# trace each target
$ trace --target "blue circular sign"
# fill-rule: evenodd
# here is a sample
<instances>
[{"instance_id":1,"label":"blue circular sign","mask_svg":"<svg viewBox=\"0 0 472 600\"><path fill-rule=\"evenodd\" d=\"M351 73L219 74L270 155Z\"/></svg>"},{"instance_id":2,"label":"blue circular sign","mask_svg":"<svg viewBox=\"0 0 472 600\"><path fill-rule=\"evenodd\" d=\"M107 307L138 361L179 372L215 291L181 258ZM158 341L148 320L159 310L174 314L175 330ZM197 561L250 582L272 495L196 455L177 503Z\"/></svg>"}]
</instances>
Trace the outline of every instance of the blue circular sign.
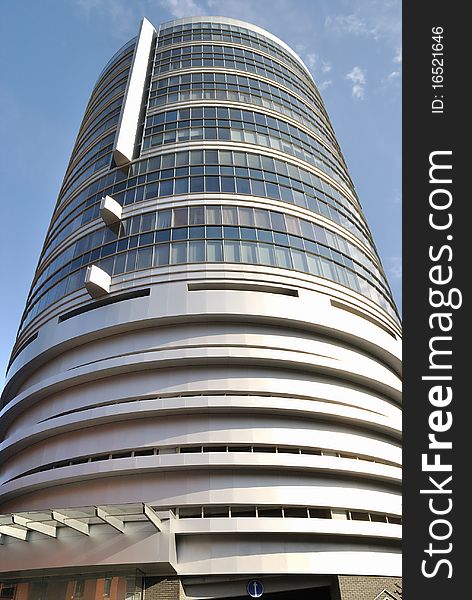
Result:
<instances>
[{"instance_id":1,"label":"blue circular sign","mask_svg":"<svg viewBox=\"0 0 472 600\"><path fill-rule=\"evenodd\" d=\"M248 582L247 587L247 591L249 595L253 598L259 598L263 595L264 589L263 583L257 580L252 580Z\"/></svg>"}]
</instances>

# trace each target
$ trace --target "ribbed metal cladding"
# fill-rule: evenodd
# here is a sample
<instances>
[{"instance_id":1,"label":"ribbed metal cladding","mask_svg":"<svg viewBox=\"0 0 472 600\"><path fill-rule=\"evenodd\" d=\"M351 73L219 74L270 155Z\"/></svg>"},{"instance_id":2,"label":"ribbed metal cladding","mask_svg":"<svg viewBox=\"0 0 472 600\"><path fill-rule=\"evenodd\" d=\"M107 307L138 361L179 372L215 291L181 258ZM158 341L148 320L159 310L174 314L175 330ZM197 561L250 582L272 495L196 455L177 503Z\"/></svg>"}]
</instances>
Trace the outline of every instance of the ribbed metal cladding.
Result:
<instances>
[{"instance_id":1,"label":"ribbed metal cladding","mask_svg":"<svg viewBox=\"0 0 472 600\"><path fill-rule=\"evenodd\" d=\"M310 74L298 56L276 37L253 25L217 16L174 20L155 30L146 20L138 36L116 54L99 77L88 104L54 212L25 309L2 398L0 513L143 502L157 511L173 510L177 574L187 576L267 574L326 576L340 574L396 576L400 575L400 326L392 295L322 99ZM102 269L110 286L94 298L85 283L87 266ZM42 566L44 572L57 567L58 556ZM127 563L135 562L131 544Z\"/></svg>"}]
</instances>

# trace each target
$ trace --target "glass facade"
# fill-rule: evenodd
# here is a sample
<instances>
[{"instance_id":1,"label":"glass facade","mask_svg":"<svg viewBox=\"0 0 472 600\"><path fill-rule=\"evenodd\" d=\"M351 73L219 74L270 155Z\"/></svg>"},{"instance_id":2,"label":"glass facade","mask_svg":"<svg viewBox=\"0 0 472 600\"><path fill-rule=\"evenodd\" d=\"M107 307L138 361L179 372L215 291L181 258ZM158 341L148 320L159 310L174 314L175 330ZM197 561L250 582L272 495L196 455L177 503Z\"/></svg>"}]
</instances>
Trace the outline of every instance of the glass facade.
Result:
<instances>
[{"instance_id":1,"label":"glass facade","mask_svg":"<svg viewBox=\"0 0 472 600\"><path fill-rule=\"evenodd\" d=\"M20 330L34 331L33 321L56 302L82 289L86 268L95 263L113 277L137 271L203 263L248 264L296 271L331 281L367 297L398 321L391 293L321 97L307 69L291 51L262 34L232 24L199 22L161 28L152 51L141 119L142 127L135 157L125 168L115 166L112 154L136 42L134 38L115 55L100 76L91 97L72 154L25 309ZM118 228L105 227L100 218L100 199L108 194L125 208L125 217Z\"/></svg>"}]
</instances>

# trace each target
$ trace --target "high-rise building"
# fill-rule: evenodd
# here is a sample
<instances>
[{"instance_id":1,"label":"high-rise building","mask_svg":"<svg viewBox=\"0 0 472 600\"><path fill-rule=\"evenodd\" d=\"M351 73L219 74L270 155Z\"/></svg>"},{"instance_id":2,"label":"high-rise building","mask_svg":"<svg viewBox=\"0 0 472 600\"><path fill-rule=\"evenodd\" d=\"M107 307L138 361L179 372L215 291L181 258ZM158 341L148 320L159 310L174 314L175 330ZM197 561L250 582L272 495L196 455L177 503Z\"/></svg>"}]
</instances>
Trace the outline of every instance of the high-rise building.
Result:
<instances>
[{"instance_id":1,"label":"high-rise building","mask_svg":"<svg viewBox=\"0 0 472 600\"><path fill-rule=\"evenodd\" d=\"M1 406L0 527L0 597L20 600L229 598L247 597L349 600L400 597L400 326L390 289L322 99L308 70L292 48L260 27L225 17L197 17L164 23L157 30L144 19L139 34L114 55L101 73L90 97L58 198L13 349Z\"/></svg>"}]
</instances>

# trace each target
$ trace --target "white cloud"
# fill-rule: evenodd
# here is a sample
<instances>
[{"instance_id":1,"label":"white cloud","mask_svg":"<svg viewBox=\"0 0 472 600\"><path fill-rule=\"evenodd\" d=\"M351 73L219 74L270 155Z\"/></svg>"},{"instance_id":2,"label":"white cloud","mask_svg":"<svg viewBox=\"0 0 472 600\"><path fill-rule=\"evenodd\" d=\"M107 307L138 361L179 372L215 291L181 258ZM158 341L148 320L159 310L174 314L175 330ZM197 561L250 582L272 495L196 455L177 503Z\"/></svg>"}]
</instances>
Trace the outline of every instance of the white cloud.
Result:
<instances>
[{"instance_id":1,"label":"white cloud","mask_svg":"<svg viewBox=\"0 0 472 600\"><path fill-rule=\"evenodd\" d=\"M327 29L339 35L351 35L356 36L369 37L377 41L382 40L399 47L401 40L401 3L395 0L393 1L383 0L379 2L375 0L362 0L358 2L351 1L351 5L356 4L357 6L355 10L347 14L341 14L326 17L325 21L325 25Z\"/></svg>"},{"instance_id":2,"label":"white cloud","mask_svg":"<svg viewBox=\"0 0 472 600\"><path fill-rule=\"evenodd\" d=\"M204 13L204 9L194 0L160 0L159 4L164 8L168 10L174 18L180 18L192 16L196 16ZM209 0L208 4L211 8L212 4Z\"/></svg>"},{"instance_id":3,"label":"white cloud","mask_svg":"<svg viewBox=\"0 0 472 600\"><path fill-rule=\"evenodd\" d=\"M323 80L318 86L319 91L322 92L328 88L334 82L331 80Z\"/></svg>"},{"instance_id":4,"label":"white cloud","mask_svg":"<svg viewBox=\"0 0 472 600\"><path fill-rule=\"evenodd\" d=\"M358 66L355 66L347 75L346 73L345 79L352 82L352 96L356 99L363 99L365 94L365 88L367 84L366 74L366 70L365 70Z\"/></svg>"},{"instance_id":5,"label":"white cloud","mask_svg":"<svg viewBox=\"0 0 472 600\"><path fill-rule=\"evenodd\" d=\"M339 15L334 17L330 16L326 17L325 22L325 26L332 31L339 33L345 33L355 35L365 35L369 34L369 29L366 22L357 14L351 14L347 15Z\"/></svg>"},{"instance_id":6,"label":"white cloud","mask_svg":"<svg viewBox=\"0 0 472 600\"><path fill-rule=\"evenodd\" d=\"M396 52L394 57L393 60L394 63L398 63L398 64L402 63L402 47L400 47L396 49Z\"/></svg>"},{"instance_id":7,"label":"white cloud","mask_svg":"<svg viewBox=\"0 0 472 600\"><path fill-rule=\"evenodd\" d=\"M324 73L327 73L331 71L332 70L332 66L331 63L324 61L322 61L321 71Z\"/></svg>"},{"instance_id":8,"label":"white cloud","mask_svg":"<svg viewBox=\"0 0 472 600\"><path fill-rule=\"evenodd\" d=\"M318 56L314 53L309 53L305 55L304 60L305 64L311 69L315 68L318 62Z\"/></svg>"}]
</instances>

